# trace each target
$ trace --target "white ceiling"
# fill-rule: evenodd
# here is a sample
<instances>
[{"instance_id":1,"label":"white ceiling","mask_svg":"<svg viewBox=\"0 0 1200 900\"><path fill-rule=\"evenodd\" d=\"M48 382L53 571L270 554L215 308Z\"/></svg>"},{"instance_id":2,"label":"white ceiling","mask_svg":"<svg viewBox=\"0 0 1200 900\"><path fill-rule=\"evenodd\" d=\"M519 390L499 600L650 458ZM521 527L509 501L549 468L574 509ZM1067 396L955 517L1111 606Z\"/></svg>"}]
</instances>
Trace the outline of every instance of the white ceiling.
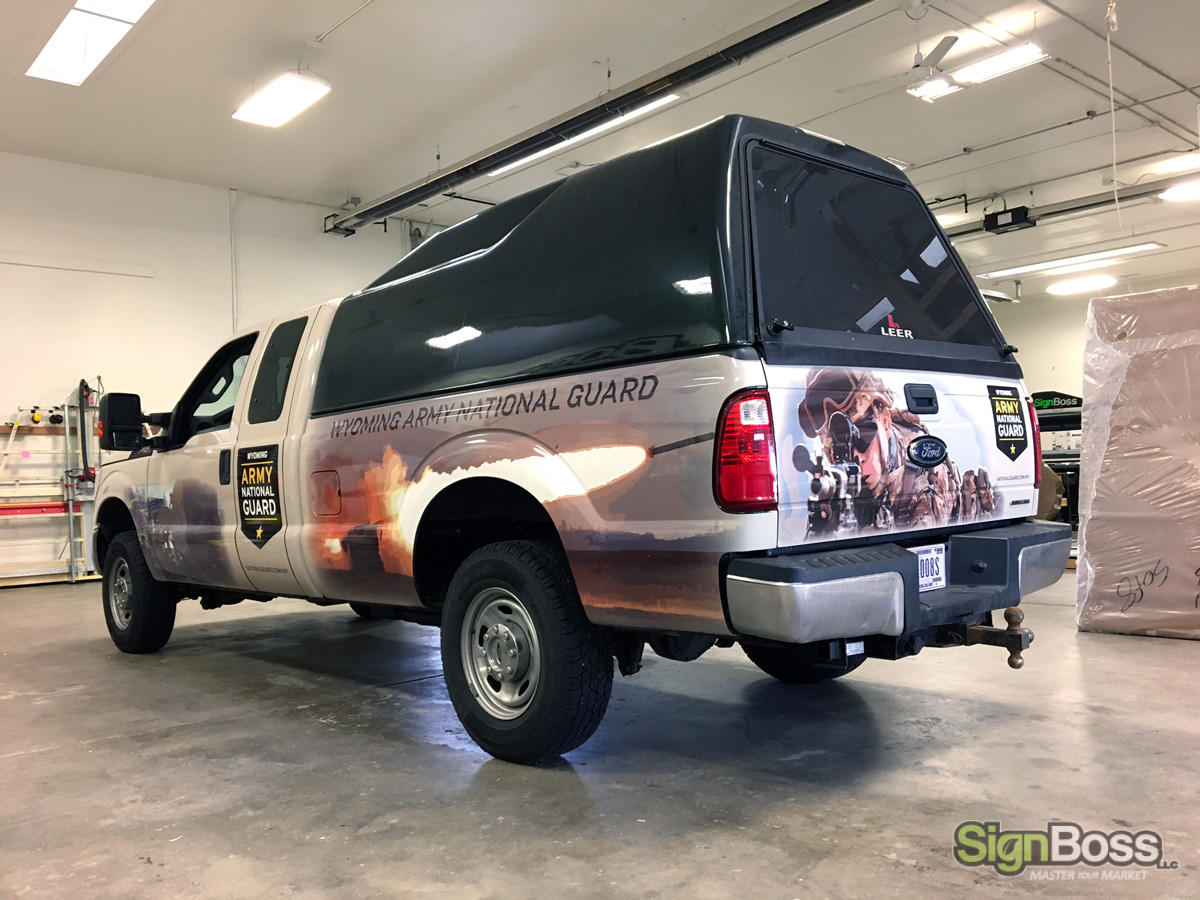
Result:
<instances>
[{"instance_id":1,"label":"white ceiling","mask_svg":"<svg viewBox=\"0 0 1200 900\"><path fill-rule=\"evenodd\" d=\"M410 185L549 120L751 28L820 5L776 0L612 0L591 4L538 0L414 2L403 0L252 0L160 0L81 88L46 82L22 75L73 0L0 0L0 150L306 201L333 212L354 195L367 201ZM1117 113L1110 117L1105 15L1109 0L933 0L918 22L901 8L904 0L877 1L681 91L682 100L623 128L504 176L479 178L456 189L465 196L493 202L729 112L748 113L808 128L913 164L909 174L925 196L939 212L962 211L966 194L971 222L1006 206L1041 207L1112 191L1114 120L1118 186L1163 179L1161 164L1196 147L1200 107L1199 0L1117 0L1119 28L1112 36L1112 73ZM1200 280L1200 204L1170 204L1151 198L1064 216L1017 233L959 235L955 244L973 271L1149 240L1161 241L1165 250L1112 265L1121 290L1143 290ZM839 92L840 88L908 70L918 41L926 52L948 33L960 38L941 66L948 70L1031 36L1036 13L1036 39L1052 59L928 104L886 85ZM229 114L258 87L299 63L329 78L334 90L314 107L278 130L233 121ZM406 215L444 226L481 209L467 200L439 198ZM1038 294L1047 279L1027 277L1024 295ZM309 41L357 11L318 45Z\"/></svg>"}]
</instances>

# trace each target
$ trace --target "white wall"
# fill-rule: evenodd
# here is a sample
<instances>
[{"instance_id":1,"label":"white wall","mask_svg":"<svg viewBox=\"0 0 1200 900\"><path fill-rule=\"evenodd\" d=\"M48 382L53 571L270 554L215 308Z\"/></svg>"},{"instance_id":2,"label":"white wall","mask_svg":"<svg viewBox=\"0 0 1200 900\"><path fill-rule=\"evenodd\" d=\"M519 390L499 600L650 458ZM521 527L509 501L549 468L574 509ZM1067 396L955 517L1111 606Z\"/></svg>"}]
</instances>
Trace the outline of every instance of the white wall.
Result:
<instances>
[{"instance_id":1,"label":"white wall","mask_svg":"<svg viewBox=\"0 0 1200 900\"><path fill-rule=\"evenodd\" d=\"M102 375L106 389L141 393L146 410L169 409L200 365L233 330L264 319L361 288L396 261L407 250L406 226L394 222L386 235L380 226L368 226L349 238L322 234L323 208L225 190L0 152L0 312L4 342L0 349L0 423L13 420L18 407L57 405L76 389L79 379ZM993 304L993 312L1018 354L1029 389L1080 393L1086 299L1041 296L1016 304Z\"/></svg>"},{"instance_id":2,"label":"white wall","mask_svg":"<svg viewBox=\"0 0 1200 900\"><path fill-rule=\"evenodd\" d=\"M1086 296L1081 298L1040 295L1015 303L991 304L991 308L1007 340L1018 348L1017 359L1022 368L1026 385L1031 392L1056 390L1081 397L1086 315L1089 301Z\"/></svg>"},{"instance_id":3,"label":"white wall","mask_svg":"<svg viewBox=\"0 0 1200 900\"><path fill-rule=\"evenodd\" d=\"M204 360L237 327L359 289L395 262L406 246L402 228L369 226L348 239L321 233L322 208L207 187L0 152L0 305L5 343L0 351L0 423L13 420L19 407L57 405L76 389L80 379L102 375L105 389L141 393L146 410L169 409Z\"/></svg>"}]
</instances>

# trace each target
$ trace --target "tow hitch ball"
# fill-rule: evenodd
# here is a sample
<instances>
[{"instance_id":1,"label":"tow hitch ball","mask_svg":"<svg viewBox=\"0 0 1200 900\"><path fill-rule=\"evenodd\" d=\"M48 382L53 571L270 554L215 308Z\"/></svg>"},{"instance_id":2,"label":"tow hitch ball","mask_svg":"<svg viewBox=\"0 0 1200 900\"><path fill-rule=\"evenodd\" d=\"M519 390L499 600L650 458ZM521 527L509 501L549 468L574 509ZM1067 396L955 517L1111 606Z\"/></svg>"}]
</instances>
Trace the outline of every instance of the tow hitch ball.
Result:
<instances>
[{"instance_id":1,"label":"tow hitch ball","mask_svg":"<svg viewBox=\"0 0 1200 900\"><path fill-rule=\"evenodd\" d=\"M1024 616L1023 611L1016 607L1008 607L1003 614L1008 627L1004 629L995 626L973 625L967 627L967 645L982 644L1003 647L1009 650L1008 665L1014 669L1020 669L1024 663L1021 653L1029 647L1035 635L1029 630L1021 627Z\"/></svg>"},{"instance_id":2,"label":"tow hitch ball","mask_svg":"<svg viewBox=\"0 0 1200 900\"><path fill-rule=\"evenodd\" d=\"M987 625L951 626L941 635L949 644L969 645L982 644L1006 648L1009 652L1008 665L1015 670L1021 668L1024 663L1022 652L1028 649L1035 635L1028 629L1021 627L1024 617L1023 611L1016 607L1009 607L1004 612L1007 629Z\"/></svg>"}]
</instances>

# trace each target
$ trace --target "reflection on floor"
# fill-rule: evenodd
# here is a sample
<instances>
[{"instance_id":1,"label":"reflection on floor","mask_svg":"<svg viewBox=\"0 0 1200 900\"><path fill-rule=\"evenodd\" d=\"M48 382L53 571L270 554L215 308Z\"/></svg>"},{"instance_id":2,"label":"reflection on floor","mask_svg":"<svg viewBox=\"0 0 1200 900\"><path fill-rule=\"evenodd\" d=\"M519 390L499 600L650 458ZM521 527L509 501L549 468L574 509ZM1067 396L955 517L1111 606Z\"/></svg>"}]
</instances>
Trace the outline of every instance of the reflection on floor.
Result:
<instances>
[{"instance_id":1,"label":"reflection on floor","mask_svg":"<svg viewBox=\"0 0 1200 900\"><path fill-rule=\"evenodd\" d=\"M899 663L872 661L839 682L808 688L775 684L736 649L713 651L692 664L648 658L642 674L617 681L607 718L594 738L555 768L527 769L488 759L462 732L444 693L434 629L360 620L345 607L321 609L288 599L206 612L185 603L165 652L137 658L117 653L105 633L97 583L0 591L0 896L382 896L509 897L514 889L546 897L908 896L914 893L1023 893L1032 887L985 868L962 868L950 857L954 828L963 820L1000 821L1004 828L1041 828L1057 818L1102 830L1156 829L1181 867L1121 887L1122 897L1195 896L1200 818L1195 772L1200 771L1200 696L1194 687L1200 643L1077 633L1073 627L1075 575L1027 601L1025 624L1037 634L1023 671L1013 672L997 648L931 650ZM1059 882L1055 893L1095 893L1096 885Z\"/></svg>"}]
</instances>

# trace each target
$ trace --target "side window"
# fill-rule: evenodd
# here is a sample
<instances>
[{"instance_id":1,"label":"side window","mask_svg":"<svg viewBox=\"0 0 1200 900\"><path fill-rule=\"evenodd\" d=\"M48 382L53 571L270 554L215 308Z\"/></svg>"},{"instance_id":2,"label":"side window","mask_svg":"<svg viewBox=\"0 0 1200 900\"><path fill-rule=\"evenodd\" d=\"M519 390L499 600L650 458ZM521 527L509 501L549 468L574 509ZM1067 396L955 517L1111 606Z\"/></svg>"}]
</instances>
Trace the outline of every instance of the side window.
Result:
<instances>
[{"instance_id":1,"label":"side window","mask_svg":"<svg viewBox=\"0 0 1200 900\"><path fill-rule=\"evenodd\" d=\"M275 328L263 353L250 397L247 418L247 423L256 424L276 421L282 413L288 384L299 344L307 323L306 316L280 324Z\"/></svg>"},{"instance_id":2,"label":"side window","mask_svg":"<svg viewBox=\"0 0 1200 900\"><path fill-rule=\"evenodd\" d=\"M726 203L711 151L690 157L671 148L625 158L568 178L524 216L500 244L479 257L347 299L337 308L320 365L313 401L314 416L439 391L640 360L721 344L729 339L728 309L721 285L717 216ZM451 229L430 242L430 247L467 246L468 232ZM488 215L508 224L504 205L479 215L478 229Z\"/></svg>"},{"instance_id":3,"label":"side window","mask_svg":"<svg viewBox=\"0 0 1200 900\"><path fill-rule=\"evenodd\" d=\"M172 419L171 446L180 446L196 434L226 427L232 422L233 410L248 360L257 338L255 334L241 338L226 345L212 357L186 391Z\"/></svg>"}]
</instances>

